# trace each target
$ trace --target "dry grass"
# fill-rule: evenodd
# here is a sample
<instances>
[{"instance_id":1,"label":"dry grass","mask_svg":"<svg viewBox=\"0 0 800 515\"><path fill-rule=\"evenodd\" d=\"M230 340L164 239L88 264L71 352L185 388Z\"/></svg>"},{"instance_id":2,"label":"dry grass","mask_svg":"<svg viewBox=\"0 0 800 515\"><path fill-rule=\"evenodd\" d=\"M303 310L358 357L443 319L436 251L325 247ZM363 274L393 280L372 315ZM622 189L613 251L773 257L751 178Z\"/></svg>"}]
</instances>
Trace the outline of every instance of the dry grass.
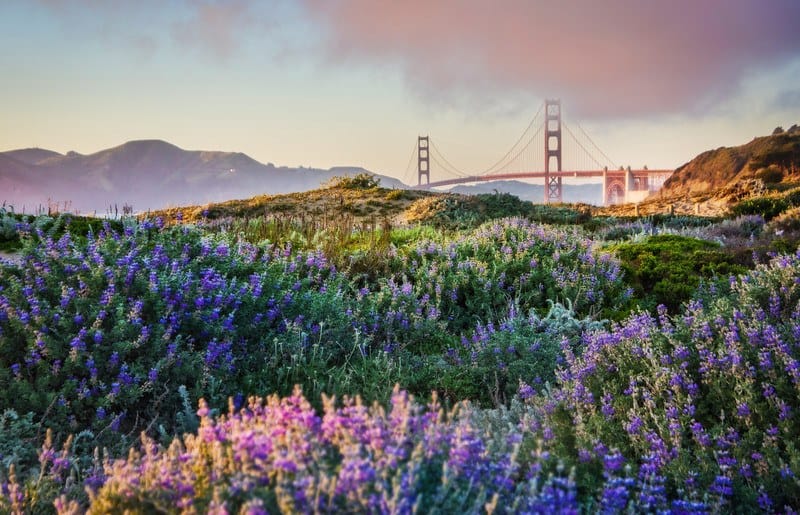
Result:
<instances>
[{"instance_id":1,"label":"dry grass","mask_svg":"<svg viewBox=\"0 0 800 515\"><path fill-rule=\"evenodd\" d=\"M202 206L177 207L149 213L149 216L160 216L169 221L177 220L179 216L186 222L196 222L204 219L209 220L236 218L249 219L259 217L305 221L313 220L325 227L335 223L343 218L352 219L353 223L358 225L374 223L380 220L388 219L393 225L405 224L404 214L411 204L418 199L439 195L431 192L408 190L397 190L384 188L354 189L331 187L306 192L277 195L262 195L247 199L230 201Z\"/></svg>"}]
</instances>

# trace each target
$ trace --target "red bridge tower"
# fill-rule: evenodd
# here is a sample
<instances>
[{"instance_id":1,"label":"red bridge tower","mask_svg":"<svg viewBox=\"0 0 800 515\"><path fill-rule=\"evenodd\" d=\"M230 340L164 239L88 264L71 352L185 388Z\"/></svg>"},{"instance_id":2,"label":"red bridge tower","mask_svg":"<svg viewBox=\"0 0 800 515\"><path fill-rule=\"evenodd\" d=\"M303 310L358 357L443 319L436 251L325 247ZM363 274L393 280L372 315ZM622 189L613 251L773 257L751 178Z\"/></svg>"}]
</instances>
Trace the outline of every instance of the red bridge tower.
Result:
<instances>
[{"instance_id":1,"label":"red bridge tower","mask_svg":"<svg viewBox=\"0 0 800 515\"><path fill-rule=\"evenodd\" d=\"M425 184L430 184L429 148L429 136L419 136L418 139L418 186L421 186L423 183L422 179L424 174L426 180Z\"/></svg>"},{"instance_id":2,"label":"red bridge tower","mask_svg":"<svg viewBox=\"0 0 800 515\"><path fill-rule=\"evenodd\" d=\"M561 173L562 169L561 106L560 100L552 99L545 100L545 132L544 145L545 165L544 169L545 183L545 203L562 202L562 179L561 175L554 177L550 175L551 167L551 157L556 159L556 171Z\"/></svg>"}]
</instances>

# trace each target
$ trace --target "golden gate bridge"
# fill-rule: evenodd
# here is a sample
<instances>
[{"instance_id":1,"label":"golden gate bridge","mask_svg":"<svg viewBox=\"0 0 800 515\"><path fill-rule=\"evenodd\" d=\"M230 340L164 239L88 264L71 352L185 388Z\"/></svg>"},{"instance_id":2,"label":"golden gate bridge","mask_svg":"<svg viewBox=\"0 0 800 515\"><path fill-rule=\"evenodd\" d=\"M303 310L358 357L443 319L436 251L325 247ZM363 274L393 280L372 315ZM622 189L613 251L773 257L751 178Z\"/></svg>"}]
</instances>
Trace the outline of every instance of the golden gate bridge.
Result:
<instances>
[{"instance_id":1,"label":"golden gate bridge","mask_svg":"<svg viewBox=\"0 0 800 515\"><path fill-rule=\"evenodd\" d=\"M510 150L490 167L477 173L466 173L451 163L441 152L430 136L419 136L415 150L417 160L417 184L413 189L427 189L466 183L519 179L544 178L544 203L559 203L563 201L563 179L568 178L600 178L602 182L602 205L610 205L628 202L638 202L660 188L673 171L667 170L634 169L617 166L594 142L578 123L573 131L563 118L560 100L547 99ZM437 173L446 177L431 181L431 163L435 164ZM562 144L565 134L569 143L565 150ZM414 154L405 173L410 172Z\"/></svg>"}]
</instances>

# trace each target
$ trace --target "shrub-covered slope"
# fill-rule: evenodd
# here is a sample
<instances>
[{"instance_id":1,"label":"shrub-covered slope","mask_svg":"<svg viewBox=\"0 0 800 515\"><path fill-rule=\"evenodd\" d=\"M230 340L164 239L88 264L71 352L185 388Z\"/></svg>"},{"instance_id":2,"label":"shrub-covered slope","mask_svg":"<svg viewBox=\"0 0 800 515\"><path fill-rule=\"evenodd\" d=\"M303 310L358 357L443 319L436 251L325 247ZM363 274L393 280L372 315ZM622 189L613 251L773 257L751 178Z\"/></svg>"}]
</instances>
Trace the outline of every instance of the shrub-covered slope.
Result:
<instances>
[{"instance_id":1,"label":"shrub-covered slope","mask_svg":"<svg viewBox=\"0 0 800 515\"><path fill-rule=\"evenodd\" d=\"M662 195L667 196L686 196L699 193L713 192L727 188L732 191L736 184L751 179L760 179L766 183L780 182L784 177L797 176L800 172L800 128L796 126L787 131L777 131L771 135L757 138L746 144L735 147L723 147L705 152L677 169L664 185Z\"/></svg>"}]
</instances>

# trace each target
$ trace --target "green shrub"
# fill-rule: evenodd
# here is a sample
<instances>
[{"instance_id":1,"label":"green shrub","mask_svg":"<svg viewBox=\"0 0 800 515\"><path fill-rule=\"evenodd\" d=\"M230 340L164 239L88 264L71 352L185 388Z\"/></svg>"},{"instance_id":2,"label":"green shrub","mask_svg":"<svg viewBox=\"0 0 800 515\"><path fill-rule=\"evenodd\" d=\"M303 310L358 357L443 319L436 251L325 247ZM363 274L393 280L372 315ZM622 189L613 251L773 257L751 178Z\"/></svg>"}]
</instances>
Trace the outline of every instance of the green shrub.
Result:
<instances>
[{"instance_id":1,"label":"green shrub","mask_svg":"<svg viewBox=\"0 0 800 515\"><path fill-rule=\"evenodd\" d=\"M493 193L491 194L479 194L475 197L480 201L479 210L485 219L493 219L524 215L532 206L530 202L523 201L514 195L506 193Z\"/></svg>"},{"instance_id":2,"label":"green shrub","mask_svg":"<svg viewBox=\"0 0 800 515\"><path fill-rule=\"evenodd\" d=\"M537 222L546 224L563 225L581 224L589 221L590 217L585 210L583 211L564 205L537 204L532 206L530 211L529 218Z\"/></svg>"},{"instance_id":3,"label":"green shrub","mask_svg":"<svg viewBox=\"0 0 800 515\"><path fill-rule=\"evenodd\" d=\"M731 214L735 216L750 215L760 215L767 221L777 216L789 208L791 206L784 197L765 196L745 200L735 205L731 208Z\"/></svg>"},{"instance_id":4,"label":"green shrub","mask_svg":"<svg viewBox=\"0 0 800 515\"><path fill-rule=\"evenodd\" d=\"M360 173L354 176L334 176L327 184L328 187L335 187L347 189L362 190L366 190L376 188L380 186L380 179L369 173Z\"/></svg>"},{"instance_id":5,"label":"green shrub","mask_svg":"<svg viewBox=\"0 0 800 515\"><path fill-rule=\"evenodd\" d=\"M604 323L587 317L579 319L567 301L567 306L549 301L550 309L546 316L540 316L534 309L527 315L512 313L510 317L497 326L493 324L479 325L469 338L463 337L460 345L447 351L445 356L448 364L429 385L449 399L469 399L483 406L498 407L508 405L523 384L532 393L554 383L564 347L568 346L575 352L580 352L580 339L583 332L603 329Z\"/></svg>"},{"instance_id":6,"label":"green shrub","mask_svg":"<svg viewBox=\"0 0 800 515\"><path fill-rule=\"evenodd\" d=\"M800 207L800 188L794 188L787 191L783 197L786 202L792 207Z\"/></svg>"},{"instance_id":7,"label":"green shrub","mask_svg":"<svg viewBox=\"0 0 800 515\"><path fill-rule=\"evenodd\" d=\"M717 243L676 235L655 235L640 243L625 243L615 247L616 253L622 262L626 277L631 283L641 307L652 311L660 304L664 305L673 313L694 294L703 279L709 279L715 276L727 276L744 272L745 268L734 264L732 258L721 249Z\"/></svg>"},{"instance_id":8,"label":"green shrub","mask_svg":"<svg viewBox=\"0 0 800 515\"><path fill-rule=\"evenodd\" d=\"M15 240L17 239L17 225L19 222L17 218L13 214L9 213L2 209L0 209L0 242Z\"/></svg>"},{"instance_id":9,"label":"green shrub","mask_svg":"<svg viewBox=\"0 0 800 515\"><path fill-rule=\"evenodd\" d=\"M406 216L408 222L425 224L448 229L465 229L474 228L488 221L508 217L522 217L539 221L533 214L539 207L527 201L523 201L513 195L505 193L492 193L494 194L462 195L447 195L421 198L413 203L407 211Z\"/></svg>"}]
</instances>

